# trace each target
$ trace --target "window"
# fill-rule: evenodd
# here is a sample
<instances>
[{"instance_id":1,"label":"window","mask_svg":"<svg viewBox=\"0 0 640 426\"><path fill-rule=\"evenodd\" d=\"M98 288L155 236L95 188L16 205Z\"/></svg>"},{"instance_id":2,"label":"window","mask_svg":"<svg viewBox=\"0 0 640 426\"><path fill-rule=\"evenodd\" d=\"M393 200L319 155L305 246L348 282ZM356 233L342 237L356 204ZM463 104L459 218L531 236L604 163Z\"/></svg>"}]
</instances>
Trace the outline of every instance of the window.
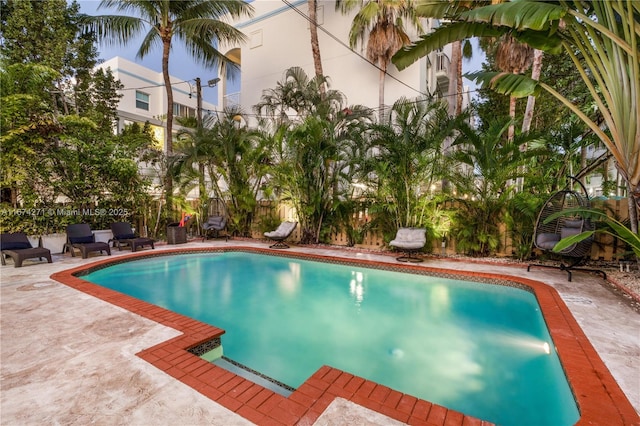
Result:
<instances>
[{"instance_id":1,"label":"window","mask_svg":"<svg viewBox=\"0 0 640 426\"><path fill-rule=\"evenodd\" d=\"M136 91L136 108L142 109L148 111L149 111L149 95L138 91Z\"/></svg>"},{"instance_id":2,"label":"window","mask_svg":"<svg viewBox=\"0 0 640 426\"><path fill-rule=\"evenodd\" d=\"M179 117L195 117L196 113L195 109L178 103L174 103L173 106L173 112L174 116Z\"/></svg>"}]
</instances>

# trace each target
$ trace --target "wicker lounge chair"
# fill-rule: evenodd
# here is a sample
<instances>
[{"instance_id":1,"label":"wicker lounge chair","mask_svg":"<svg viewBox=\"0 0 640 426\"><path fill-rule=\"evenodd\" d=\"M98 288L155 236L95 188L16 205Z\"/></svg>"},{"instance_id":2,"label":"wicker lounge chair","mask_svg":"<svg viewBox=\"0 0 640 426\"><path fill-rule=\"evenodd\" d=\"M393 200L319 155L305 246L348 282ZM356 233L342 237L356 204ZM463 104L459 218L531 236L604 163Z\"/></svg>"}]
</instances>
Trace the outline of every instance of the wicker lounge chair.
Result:
<instances>
[{"instance_id":1,"label":"wicker lounge chair","mask_svg":"<svg viewBox=\"0 0 640 426\"><path fill-rule=\"evenodd\" d=\"M281 223L275 231L267 232L264 233L264 236L275 242L270 248L282 249L289 248L289 247L284 241L290 236L297 226L297 222L291 221L286 221Z\"/></svg>"},{"instance_id":2,"label":"wicker lounge chair","mask_svg":"<svg viewBox=\"0 0 640 426\"><path fill-rule=\"evenodd\" d=\"M108 244L104 242L95 242L95 235L93 234L89 225L85 223L82 224L76 224L68 225L66 229L67 237L67 242L63 247L63 254L70 250L72 257L75 257L75 249L79 249L83 259L86 259L91 252L105 252L109 255L112 255Z\"/></svg>"},{"instance_id":3,"label":"wicker lounge chair","mask_svg":"<svg viewBox=\"0 0 640 426\"><path fill-rule=\"evenodd\" d=\"M221 234L221 231L225 230L227 221L225 216L209 216L207 221L202 225L203 231L203 242L209 238L215 238L224 237L228 241L229 237L228 233Z\"/></svg>"},{"instance_id":4,"label":"wicker lounge chair","mask_svg":"<svg viewBox=\"0 0 640 426\"><path fill-rule=\"evenodd\" d=\"M131 224L127 222L115 222L111 224L111 229L114 237L108 241L108 245L111 242L113 247L117 247L120 252L123 246L129 246L134 253L138 247L142 248L145 246L151 246L152 249L155 249L155 240L150 238L137 236L133 231Z\"/></svg>"},{"instance_id":5,"label":"wicker lounge chair","mask_svg":"<svg viewBox=\"0 0 640 426\"><path fill-rule=\"evenodd\" d=\"M395 239L389 242L390 246L400 249L404 254L401 256L395 259L402 262L412 262L416 263L424 261L423 259L414 255L426 245L426 228L414 228L410 227L408 228L399 228L396 235Z\"/></svg>"},{"instance_id":6,"label":"wicker lounge chair","mask_svg":"<svg viewBox=\"0 0 640 426\"><path fill-rule=\"evenodd\" d=\"M0 235L0 257L2 265L6 265L5 257L11 257L14 262L14 267L21 267L24 260L38 258L39 260L46 259L48 263L52 263L51 253L49 249L41 247L33 248L25 233L4 233Z\"/></svg>"}]
</instances>

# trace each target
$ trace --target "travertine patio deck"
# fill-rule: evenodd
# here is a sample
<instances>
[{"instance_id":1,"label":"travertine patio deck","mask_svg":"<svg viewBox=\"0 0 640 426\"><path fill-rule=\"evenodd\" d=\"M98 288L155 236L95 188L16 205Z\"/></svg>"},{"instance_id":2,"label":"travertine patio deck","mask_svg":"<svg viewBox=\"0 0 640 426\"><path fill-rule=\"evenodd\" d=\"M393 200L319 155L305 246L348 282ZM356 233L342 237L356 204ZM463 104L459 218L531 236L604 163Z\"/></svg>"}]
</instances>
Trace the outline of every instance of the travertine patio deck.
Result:
<instances>
[{"instance_id":1,"label":"travertine patio deck","mask_svg":"<svg viewBox=\"0 0 640 426\"><path fill-rule=\"evenodd\" d=\"M1 400L0 423L5 424L57 423L62 424L208 424L223 425L246 424L402 424L480 424L475 420L326 366L322 368L287 399L187 353L183 349L219 333L218 329L69 277L67 273L57 275L81 291L49 279L52 273L132 254L114 251L112 257L98 256L85 260L68 256L54 256L54 263L13 268L12 263L1 269ZM581 424L638 424L640 402L640 315L604 286L598 277L576 272L573 283L567 282L565 273L548 269L527 271L523 268L429 259L418 268L431 267L509 275L544 282L559 291L564 303L544 286L532 281L530 285L540 288L541 303L557 305L559 310L544 311L582 411ZM315 256L334 256L397 264L393 257L349 251L292 247L292 251ZM232 240L228 242L191 243L177 246L159 246L157 250L193 248L228 248L237 246L265 248L267 244ZM87 294L95 294L109 303ZM557 328L563 322L570 327Z\"/></svg>"}]
</instances>

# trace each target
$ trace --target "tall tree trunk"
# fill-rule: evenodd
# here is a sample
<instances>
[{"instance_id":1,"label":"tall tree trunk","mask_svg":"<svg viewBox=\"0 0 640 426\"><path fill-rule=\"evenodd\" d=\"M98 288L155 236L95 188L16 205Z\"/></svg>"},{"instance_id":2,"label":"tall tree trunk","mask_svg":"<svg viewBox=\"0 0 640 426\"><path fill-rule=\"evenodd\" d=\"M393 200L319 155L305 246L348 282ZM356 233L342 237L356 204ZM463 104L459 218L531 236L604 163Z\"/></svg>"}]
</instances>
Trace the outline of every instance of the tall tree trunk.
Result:
<instances>
[{"instance_id":1,"label":"tall tree trunk","mask_svg":"<svg viewBox=\"0 0 640 426\"><path fill-rule=\"evenodd\" d=\"M512 120L514 120L516 115L516 104L517 98L513 97L510 97L509 106L509 115ZM509 126L508 133L508 141L511 142L514 140L515 136L515 127L513 123Z\"/></svg>"},{"instance_id":2,"label":"tall tree trunk","mask_svg":"<svg viewBox=\"0 0 640 426\"><path fill-rule=\"evenodd\" d=\"M323 79L323 71L317 29L317 0L308 0L308 4L310 23L309 23L311 39L311 45L313 58L316 77L319 79ZM320 87L321 98L324 99L326 88L324 82Z\"/></svg>"},{"instance_id":3,"label":"tall tree trunk","mask_svg":"<svg viewBox=\"0 0 640 426\"><path fill-rule=\"evenodd\" d=\"M522 133L529 132L531 124L536 100L535 96L529 96L527 102L525 113L522 126ZM543 52L536 49L534 52L534 57L532 67L532 71L531 78L536 81L538 81L540 77L542 66Z\"/></svg>"},{"instance_id":4,"label":"tall tree trunk","mask_svg":"<svg viewBox=\"0 0 640 426\"><path fill-rule=\"evenodd\" d=\"M172 40L164 38L163 45L162 70L166 90L167 98L166 129L165 140L165 152L168 160L173 153L172 138L173 114L173 95L169 72L169 56L171 41ZM173 193L173 182L169 167L167 169L165 178L166 198L166 206L168 217L173 219L173 205L172 201Z\"/></svg>"},{"instance_id":5,"label":"tall tree trunk","mask_svg":"<svg viewBox=\"0 0 640 426\"><path fill-rule=\"evenodd\" d=\"M447 98L450 115L454 116L458 115L458 93L459 81L462 82L462 51L461 47L462 45L460 41L452 42L452 49L449 73L449 82Z\"/></svg>"},{"instance_id":6,"label":"tall tree trunk","mask_svg":"<svg viewBox=\"0 0 640 426\"><path fill-rule=\"evenodd\" d=\"M534 111L536 98L535 96L529 96L528 98L522 125L522 133L526 133L529 132L531 125ZM535 49L534 53L531 78L536 81L538 81L540 77L542 65L543 51ZM518 186L519 190L523 190L524 182L524 177L518 177ZM526 144L520 145L520 151L525 152L528 148ZM523 176L527 168L523 168Z\"/></svg>"},{"instance_id":7,"label":"tall tree trunk","mask_svg":"<svg viewBox=\"0 0 640 426\"><path fill-rule=\"evenodd\" d=\"M456 77L457 81L456 90L456 107L455 116L459 116L462 112L463 106L463 91L464 89L463 85L462 70L462 57L463 59L462 50L462 41L457 41L459 51L458 56L459 58L456 65Z\"/></svg>"},{"instance_id":8,"label":"tall tree trunk","mask_svg":"<svg viewBox=\"0 0 640 426\"><path fill-rule=\"evenodd\" d=\"M379 79L379 123L382 124L384 119L385 114L384 91L385 80L386 72L386 63L380 58L379 65L380 68Z\"/></svg>"}]
</instances>

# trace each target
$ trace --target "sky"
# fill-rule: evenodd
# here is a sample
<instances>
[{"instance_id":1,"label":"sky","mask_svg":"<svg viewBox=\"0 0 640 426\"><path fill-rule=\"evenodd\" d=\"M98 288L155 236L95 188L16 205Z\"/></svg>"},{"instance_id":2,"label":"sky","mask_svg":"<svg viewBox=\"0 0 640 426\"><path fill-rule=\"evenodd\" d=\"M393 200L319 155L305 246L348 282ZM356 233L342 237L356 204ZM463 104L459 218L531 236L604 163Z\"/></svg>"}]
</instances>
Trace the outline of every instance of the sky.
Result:
<instances>
[{"instance_id":1,"label":"sky","mask_svg":"<svg viewBox=\"0 0 640 426\"><path fill-rule=\"evenodd\" d=\"M203 82L203 100L217 105L217 87L210 88L205 85L207 81L218 76L217 70L207 69L193 59L182 47L178 40L173 45L169 61L169 71L171 75L181 80L193 80L199 76ZM112 46L106 43L98 43L99 59L108 60L115 56L119 56L158 72L162 72L161 61L161 47L159 46L142 59L137 59L136 54L142 40L142 35L138 39L133 39L124 46ZM112 9L99 8L100 0L78 0L82 13L93 16L115 14ZM474 57L463 61L463 73L479 70L484 59L484 55L475 42L474 49ZM465 79L464 84L472 90L476 89L475 83Z\"/></svg>"}]
</instances>

